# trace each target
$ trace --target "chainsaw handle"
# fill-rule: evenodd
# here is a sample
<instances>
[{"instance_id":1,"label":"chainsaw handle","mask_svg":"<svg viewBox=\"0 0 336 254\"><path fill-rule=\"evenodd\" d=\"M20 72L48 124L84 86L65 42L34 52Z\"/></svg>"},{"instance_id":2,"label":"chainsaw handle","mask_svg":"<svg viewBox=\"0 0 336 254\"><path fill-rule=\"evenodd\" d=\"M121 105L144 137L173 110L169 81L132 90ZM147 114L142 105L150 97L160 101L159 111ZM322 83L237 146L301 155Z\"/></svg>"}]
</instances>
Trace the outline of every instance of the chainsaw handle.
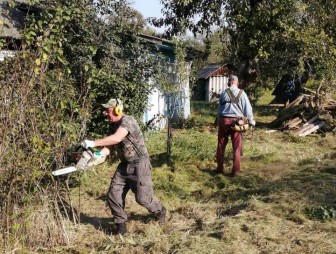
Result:
<instances>
[{"instance_id":1,"label":"chainsaw handle","mask_svg":"<svg viewBox=\"0 0 336 254\"><path fill-rule=\"evenodd\" d=\"M91 152L91 156L93 156L95 154L95 150L91 147L88 148L89 152Z\"/></svg>"},{"instance_id":2,"label":"chainsaw handle","mask_svg":"<svg viewBox=\"0 0 336 254\"><path fill-rule=\"evenodd\" d=\"M82 147L79 143L77 146L76 144L75 151L76 152L78 152Z\"/></svg>"}]
</instances>

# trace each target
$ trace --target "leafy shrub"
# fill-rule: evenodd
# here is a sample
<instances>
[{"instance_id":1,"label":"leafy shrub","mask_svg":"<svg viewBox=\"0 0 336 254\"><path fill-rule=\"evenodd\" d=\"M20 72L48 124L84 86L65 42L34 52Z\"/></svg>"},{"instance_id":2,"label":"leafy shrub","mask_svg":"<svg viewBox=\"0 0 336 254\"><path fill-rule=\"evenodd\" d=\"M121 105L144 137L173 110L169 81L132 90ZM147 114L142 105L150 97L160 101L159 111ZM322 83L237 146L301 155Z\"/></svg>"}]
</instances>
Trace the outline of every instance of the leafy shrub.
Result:
<instances>
[{"instance_id":1,"label":"leafy shrub","mask_svg":"<svg viewBox=\"0 0 336 254\"><path fill-rule=\"evenodd\" d=\"M125 111L139 116L144 110L149 89L144 72L150 72L153 60L142 46L137 35L139 27L126 1L90 1L60 0L42 1L28 1L27 13L25 18L26 23L19 40L15 42L2 39L0 43L1 49L14 48L16 52L16 57L0 62L0 118L0 163L2 192L0 192L1 225L0 230L3 234L5 246L18 241L37 246L55 245L66 241L67 237L63 229L59 204L63 206L62 210L66 211L71 210L66 192L60 191L68 188L63 181L59 182L49 176L52 170L63 166L64 155L69 147L80 142L91 131L90 136L106 135L107 125L103 118L100 104L113 97L119 97L125 101ZM41 216L39 225L35 223L32 231L28 221L19 216L38 218L39 209L33 209L38 206L42 208L46 216ZM58 231L48 231L48 238L33 237L46 225L57 225ZM34 6L29 6L30 2L34 2Z\"/></svg>"}]
</instances>

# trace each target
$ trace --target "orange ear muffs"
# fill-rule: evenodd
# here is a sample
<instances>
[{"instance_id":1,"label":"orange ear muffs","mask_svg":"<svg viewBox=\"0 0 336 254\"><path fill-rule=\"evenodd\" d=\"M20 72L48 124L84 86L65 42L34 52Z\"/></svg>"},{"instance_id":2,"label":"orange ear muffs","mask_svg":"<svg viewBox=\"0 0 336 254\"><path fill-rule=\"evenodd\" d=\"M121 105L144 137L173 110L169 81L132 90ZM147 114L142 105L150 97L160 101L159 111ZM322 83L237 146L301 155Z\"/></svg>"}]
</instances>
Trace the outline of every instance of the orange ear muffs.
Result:
<instances>
[{"instance_id":1,"label":"orange ear muffs","mask_svg":"<svg viewBox=\"0 0 336 254\"><path fill-rule=\"evenodd\" d=\"M119 116L120 115L122 114L122 110L121 107L118 106L119 102L119 99L116 99L116 106L114 107L114 111L115 115Z\"/></svg>"}]
</instances>

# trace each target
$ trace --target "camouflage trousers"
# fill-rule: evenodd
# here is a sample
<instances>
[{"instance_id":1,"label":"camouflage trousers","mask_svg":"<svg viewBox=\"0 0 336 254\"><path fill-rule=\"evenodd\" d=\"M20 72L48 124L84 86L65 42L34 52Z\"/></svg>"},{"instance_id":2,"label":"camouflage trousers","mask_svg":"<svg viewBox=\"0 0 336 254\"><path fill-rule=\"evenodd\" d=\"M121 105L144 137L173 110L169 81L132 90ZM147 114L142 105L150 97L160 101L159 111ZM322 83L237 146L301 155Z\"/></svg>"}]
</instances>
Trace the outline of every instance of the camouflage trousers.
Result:
<instances>
[{"instance_id":1,"label":"camouflage trousers","mask_svg":"<svg viewBox=\"0 0 336 254\"><path fill-rule=\"evenodd\" d=\"M150 211L148 212L155 213L161 211L162 207L158 199L154 197L153 190L151 172L151 165L148 157L140 160L131 162L121 162L118 166L116 171L111 181L110 187L108 193L108 204L111 210L113 217L114 223L122 223L127 221L127 215L124 210L125 206L125 202L126 196L130 189L135 195L136 202Z\"/></svg>"}]
</instances>

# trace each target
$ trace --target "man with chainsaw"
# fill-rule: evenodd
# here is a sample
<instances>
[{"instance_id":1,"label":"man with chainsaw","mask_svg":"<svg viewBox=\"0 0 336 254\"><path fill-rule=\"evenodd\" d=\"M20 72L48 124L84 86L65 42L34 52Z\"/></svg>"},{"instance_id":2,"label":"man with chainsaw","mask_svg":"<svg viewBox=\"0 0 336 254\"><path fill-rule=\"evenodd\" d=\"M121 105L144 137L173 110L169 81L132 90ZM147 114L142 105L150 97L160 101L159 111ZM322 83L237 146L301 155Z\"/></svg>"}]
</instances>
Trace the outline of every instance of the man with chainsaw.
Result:
<instances>
[{"instance_id":1,"label":"man with chainsaw","mask_svg":"<svg viewBox=\"0 0 336 254\"><path fill-rule=\"evenodd\" d=\"M111 99L105 104L101 104L105 109L105 114L111 124L111 135L101 139L95 140L86 140L82 142L82 146L87 149L91 147L103 147L100 152L102 156L106 156L110 154L109 146L116 145L118 154L121 161L116 170L111 182L107 197L107 201L112 213L114 222L117 228L117 232L122 235L127 235L126 221L128 220L124 210L126 195L130 189L135 195L137 203L148 209L148 211L154 214L159 223L165 223L166 210L154 195L153 191L151 173L151 165L140 127L134 117L123 114L123 102L119 99Z\"/></svg>"},{"instance_id":2,"label":"man with chainsaw","mask_svg":"<svg viewBox=\"0 0 336 254\"><path fill-rule=\"evenodd\" d=\"M238 129L233 127L237 125L239 128L238 123L244 122L248 123L254 129L255 123L253 116L252 107L248 98L245 92L238 88L238 77L232 74L229 78L229 87L221 93L218 109L218 132L217 155L217 172L223 174L224 174L224 156L225 150L229 137L231 138L233 150L233 164L231 174L232 177L236 176L240 170L240 163L242 148L242 136ZM244 123L240 126L244 129Z\"/></svg>"}]
</instances>

